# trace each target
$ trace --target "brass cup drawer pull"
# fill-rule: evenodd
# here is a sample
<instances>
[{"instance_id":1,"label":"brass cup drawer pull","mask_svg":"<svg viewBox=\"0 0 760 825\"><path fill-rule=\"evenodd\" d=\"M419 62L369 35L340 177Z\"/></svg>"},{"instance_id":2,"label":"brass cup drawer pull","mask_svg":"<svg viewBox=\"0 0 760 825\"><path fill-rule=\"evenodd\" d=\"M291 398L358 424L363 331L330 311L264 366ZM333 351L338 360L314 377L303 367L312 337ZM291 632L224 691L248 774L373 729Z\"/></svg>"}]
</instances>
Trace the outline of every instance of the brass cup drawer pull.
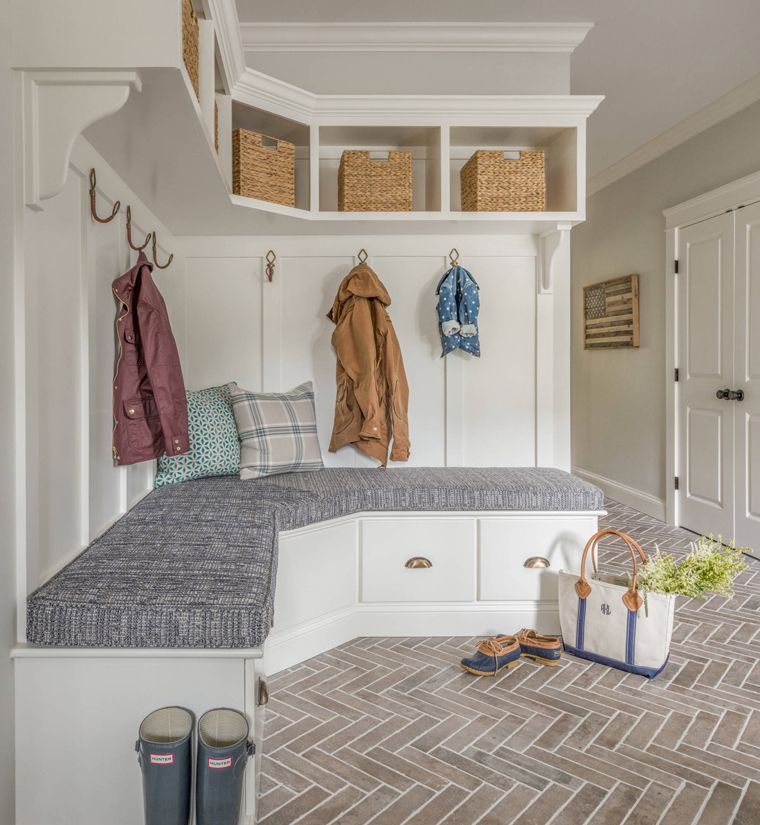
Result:
<instances>
[{"instance_id":1,"label":"brass cup drawer pull","mask_svg":"<svg viewBox=\"0 0 760 825\"><path fill-rule=\"evenodd\" d=\"M409 569L427 569L433 567L432 562L428 559L424 557L419 556L411 558L405 563L405 567Z\"/></svg>"},{"instance_id":2,"label":"brass cup drawer pull","mask_svg":"<svg viewBox=\"0 0 760 825\"><path fill-rule=\"evenodd\" d=\"M530 557L525 560L524 565L525 568L535 569L540 568L546 568L550 567L550 562L547 558L538 556L533 556L535 557Z\"/></svg>"}]
</instances>

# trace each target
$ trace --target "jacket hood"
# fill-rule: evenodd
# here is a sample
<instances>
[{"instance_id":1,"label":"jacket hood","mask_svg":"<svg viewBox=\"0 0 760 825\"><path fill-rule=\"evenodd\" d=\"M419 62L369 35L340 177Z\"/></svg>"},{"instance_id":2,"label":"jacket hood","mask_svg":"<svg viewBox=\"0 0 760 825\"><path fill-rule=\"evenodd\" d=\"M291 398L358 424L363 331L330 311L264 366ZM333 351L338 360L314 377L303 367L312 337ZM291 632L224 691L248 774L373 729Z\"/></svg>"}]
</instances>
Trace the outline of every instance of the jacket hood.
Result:
<instances>
[{"instance_id":1,"label":"jacket hood","mask_svg":"<svg viewBox=\"0 0 760 825\"><path fill-rule=\"evenodd\" d=\"M351 270L341 283L328 316L333 322L337 323L344 306L353 297L377 300L386 307L391 304L391 299L385 287L375 272L365 263L360 263Z\"/></svg>"}]
</instances>

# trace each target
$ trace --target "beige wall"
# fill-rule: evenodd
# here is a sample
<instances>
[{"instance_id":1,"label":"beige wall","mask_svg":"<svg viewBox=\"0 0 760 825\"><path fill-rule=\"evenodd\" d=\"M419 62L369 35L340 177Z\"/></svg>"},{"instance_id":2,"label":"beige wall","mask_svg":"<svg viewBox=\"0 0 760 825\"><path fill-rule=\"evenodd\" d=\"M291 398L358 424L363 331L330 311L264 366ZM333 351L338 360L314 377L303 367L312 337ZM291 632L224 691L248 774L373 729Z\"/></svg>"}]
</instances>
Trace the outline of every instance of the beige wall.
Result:
<instances>
[{"instance_id":1,"label":"beige wall","mask_svg":"<svg viewBox=\"0 0 760 825\"><path fill-rule=\"evenodd\" d=\"M646 494L639 503L653 511L665 495L665 263L664 209L760 169L760 102L697 136L592 196L588 201L587 221L572 232L572 466ZM641 348L636 350L583 351L582 287L587 284L632 272L640 275Z\"/></svg>"},{"instance_id":2,"label":"beige wall","mask_svg":"<svg viewBox=\"0 0 760 825\"><path fill-rule=\"evenodd\" d=\"M0 166L0 422L0 559L0 825L11 825L14 820L13 791L13 698L12 665L8 655L15 635L14 604L14 473L13 310L13 165L10 161L12 142L12 86L9 60L10 34L8 25L0 25L0 113L0 157L4 158ZM0 0L0 19L7 21L10 15L9 0Z\"/></svg>"}]
</instances>

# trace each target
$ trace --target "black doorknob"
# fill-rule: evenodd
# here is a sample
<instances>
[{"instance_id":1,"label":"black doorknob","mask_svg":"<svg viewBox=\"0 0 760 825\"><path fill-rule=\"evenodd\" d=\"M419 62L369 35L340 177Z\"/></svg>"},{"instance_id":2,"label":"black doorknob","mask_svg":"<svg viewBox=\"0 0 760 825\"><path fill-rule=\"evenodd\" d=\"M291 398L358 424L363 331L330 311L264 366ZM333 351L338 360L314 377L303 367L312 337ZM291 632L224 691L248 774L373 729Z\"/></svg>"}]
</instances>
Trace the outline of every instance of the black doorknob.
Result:
<instances>
[{"instance_id":1,"label":"black doorknob","mask_svg":"<svg viewBox=\"0 0 760 825\"><path fill-rule=\"evenodd\" d=\"M724 389L719 389L716 393L716 398L720 400L729 400L731 391L728 387Z\"/></svg>"},{"instance_id":2,"label":"black doorknob","mask_svg":"<svg viewBox=\"0 0 760 825\"><path fill-rule=\"evenodd\" d=\"M728 396L728 400L741 401L744 399L744 391L740 389L735 391L729 391Z\"/></svg>"}]
</instances>

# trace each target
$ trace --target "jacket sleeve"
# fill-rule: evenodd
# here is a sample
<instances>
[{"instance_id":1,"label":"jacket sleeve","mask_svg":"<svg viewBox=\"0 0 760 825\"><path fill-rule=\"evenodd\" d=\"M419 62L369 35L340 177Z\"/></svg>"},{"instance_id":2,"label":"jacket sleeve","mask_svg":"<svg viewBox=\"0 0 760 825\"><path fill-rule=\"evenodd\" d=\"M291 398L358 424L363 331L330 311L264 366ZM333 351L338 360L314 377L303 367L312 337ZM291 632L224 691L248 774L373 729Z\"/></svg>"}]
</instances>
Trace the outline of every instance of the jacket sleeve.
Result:
<instances>
[{"instance_id":1,"label":"jacket sleeve","mask_svg":"<svg viewBox=\"0 0 760 825\"><path fill-rule=\"evenodd\" d=\"M451 275L447 274L439 285L438 292L438 303L437 308L442 335L447 337L456 334L459 330L460 325L457 316L457 311L452 286L453 279Z\"/></svg>"},{"instance_id":2,"label":"jacket sleeve","mask_svg":"<svg viewBox=\"0 0 760 825\"><path fill-rule=\"evenodd\" d=\"M410 445L408 423L408 411L409 389L400 347L392 326L389 331L386 351L388 359L392 366L390 373L392 382L389 388L393 436L393 443L390 457L391 461L408 461L410 452Z\"/></svg>"},{"instance_id":3,"label":"jacket sleeve","mask_svg":"<svg viewBox=\"0 0 760 825\"><path fill-rule=\"evenodd\" d=\"M354 298L341 317L333 334L332 339L337 357L353 385L354 395L362 414L363 425L359 434L362 439L376 439L381 437L381 420L376 381L376 348L370 308L368 299Z\"/></svg>"},{"instance_id":4,"label":"jacket sleeve","mask_svg":"<svg viewBox=\"0 0 760 825\"><path fill-rule=\"evenodd\" d=\"M160 319L158 312L149 305L139 313L139 323L146 369L159 415L164 441L165 450L168 455L179 455L189 451L189 440L187 426L183 426L176 408L169 375L169 368L161 358L161 343L159 339Z\"/></svg>"}]
</instances>

